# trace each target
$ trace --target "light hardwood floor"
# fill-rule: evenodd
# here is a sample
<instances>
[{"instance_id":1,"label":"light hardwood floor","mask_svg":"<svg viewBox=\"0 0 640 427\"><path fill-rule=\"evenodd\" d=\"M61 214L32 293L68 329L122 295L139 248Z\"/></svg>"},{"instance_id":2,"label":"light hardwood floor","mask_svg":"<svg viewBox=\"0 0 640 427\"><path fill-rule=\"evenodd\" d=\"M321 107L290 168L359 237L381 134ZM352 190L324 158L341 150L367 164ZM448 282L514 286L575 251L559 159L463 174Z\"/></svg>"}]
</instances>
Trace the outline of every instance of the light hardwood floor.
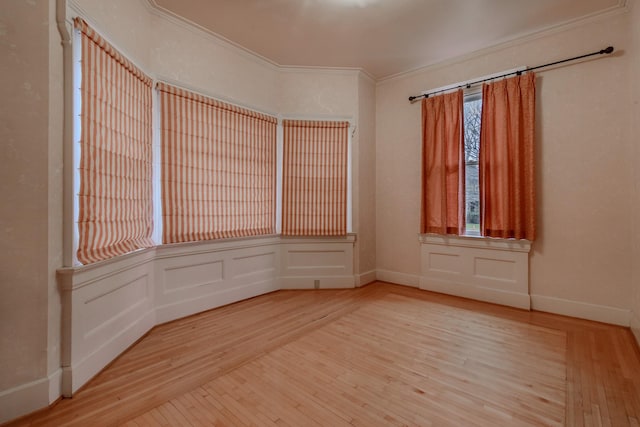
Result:
<instances>
[{"instance_id":1,"label":"light hardwood floor","mask_svg":"<svg viewBox=\"0 0 640 427\"><path fill-rule=\"evenodd\" d=\"M576 425L640 426L640 352L628 329L539 312L528 312L379 282L356 290L279 291L156 327L73 397L9 425L119 425L138 426L229 425L333 426L442 425L463 426Z\"/></svg>"}]
</instances>

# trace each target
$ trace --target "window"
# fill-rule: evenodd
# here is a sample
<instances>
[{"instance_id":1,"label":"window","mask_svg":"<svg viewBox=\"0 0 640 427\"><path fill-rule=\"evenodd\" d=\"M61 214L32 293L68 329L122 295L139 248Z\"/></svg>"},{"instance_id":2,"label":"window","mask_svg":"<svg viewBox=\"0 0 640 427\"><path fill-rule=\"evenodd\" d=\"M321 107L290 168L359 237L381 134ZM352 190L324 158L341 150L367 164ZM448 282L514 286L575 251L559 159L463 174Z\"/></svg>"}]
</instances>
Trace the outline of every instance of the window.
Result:
<instances>
[{"instance_id":1,"label":"window","mask_svg":"<svg viewBox=\"0 0 640 427\"><path fill-rule=\"evenodd\" d=\"M464 136L465 182L465 211L466 235L480 235L480 205L479 182L479 162L482 103L481 93L477 92L464 95Z\"/></svg>"},{"instance_id":2,"label":"window","mask_svg":"<svg viewBox=\"0 0 640 427\"><path fill-rule=\"evenodd\" d=\"M157 83L155 92L152 78L119 52L80 18L76 18L74 49L74 205L73 264L89 264L159 244L274 234L302 236L342 236L351 231L351 178L350 123L345 120L284 120L280 126L277 117L227 103L166 83Z\"/></svg>"},{"instance_id":3,"label":"window","mask_svg":"<svg viewBox=\"0 0 640 427\"><path fill-rule=\"evenodd\" d=\"M293 236L314 236L345 235L348 230L348 159L349 123L345 121L321 121L285 120L283 124L284 131L283 168L283 197L282 234Z\"/></svg>"},{"instance_id":4,"label":"window","mask_svg":"<svg viewBox=\"0 0 640 427\"><path fill-rule=\"evenodd\" d=\"M158 85L161 109L163 243L172 243L267 234L275 233L276 175L276 118L226 103L166 84L162 83Z\"/></svg>"},{"instance_id":5,"label":"window","mask_svg":"<svg viewBox=\"0 0 640 427\"><path fill-rule=\"evenodd\" d=\"M535 240L535 177L534 170L535 74L518 72L518 76L482 85L482 93L468 92L464 97L462 89L432 97L426 96L422 102L422 168L421 233L479 235L489 237Z\"/></svg>"},{"instance_id":6,"label":"window","mask_svg":"<svg viewBox=\"0 0 640 427\"><path fill-rule=\"evenodd\" d=\"M76 18L74 24L79 34L81 79L77 80L80 104L78 114L81 124L76 136L78 147L77 165L79 186L76 195L78 235L76 256L79 262L86 264L103 260L142 248L153 246L152 147L152 80L108 43L81 19Z\"/></svg>"}]
</instances>

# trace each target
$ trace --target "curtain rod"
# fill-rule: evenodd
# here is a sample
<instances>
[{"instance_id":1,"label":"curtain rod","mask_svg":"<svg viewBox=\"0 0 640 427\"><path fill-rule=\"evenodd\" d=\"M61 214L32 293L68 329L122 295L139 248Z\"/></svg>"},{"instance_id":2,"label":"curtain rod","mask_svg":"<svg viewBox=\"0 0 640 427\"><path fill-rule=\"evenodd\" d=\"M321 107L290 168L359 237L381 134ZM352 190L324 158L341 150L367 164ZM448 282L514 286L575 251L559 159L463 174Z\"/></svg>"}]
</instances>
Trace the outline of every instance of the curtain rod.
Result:
<instances>
[{"instance_id":1,"label":"curtain rod","mask_svg":"<svg viewBox=\"0 0 640 427\"><path fill-rule=\"evenodd\" d=\"M516 74L520 75L525 72L562 63L576 60L596 55L607 54L611 54L614 50L614 46L608 46L607 48L594 52L578 56L557 61L528 68L526 70L509 72L501 75L490 77L448 88L425 93L418 95L408 97L409 102L413 102L420 98L427 98L431 95L465 87L468 88L473 85L487 81L493 80Z\"/></svg>"}]
</instances>

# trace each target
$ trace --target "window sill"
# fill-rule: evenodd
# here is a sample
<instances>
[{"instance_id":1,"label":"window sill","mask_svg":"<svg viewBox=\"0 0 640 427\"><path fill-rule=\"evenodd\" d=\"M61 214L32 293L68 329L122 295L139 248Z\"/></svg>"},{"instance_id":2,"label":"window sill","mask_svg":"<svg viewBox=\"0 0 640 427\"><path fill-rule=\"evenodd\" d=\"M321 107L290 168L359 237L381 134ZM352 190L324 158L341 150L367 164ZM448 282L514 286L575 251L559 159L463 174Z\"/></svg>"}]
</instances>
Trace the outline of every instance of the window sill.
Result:
<instances>
[{"instance_id":1,"label":"window sill","mask_svg":"<svg viewBox=\"0 0 640 427\"><path fill-rule=\"evenodd\" d=\"M468 235L462 236L452 235L420 234L419 239L420 243L427 244L460 247L466 247L480 249L487 249L529 253L531 248L531 241L527 240L505 239Z\"/></svg>"}]
</instances>

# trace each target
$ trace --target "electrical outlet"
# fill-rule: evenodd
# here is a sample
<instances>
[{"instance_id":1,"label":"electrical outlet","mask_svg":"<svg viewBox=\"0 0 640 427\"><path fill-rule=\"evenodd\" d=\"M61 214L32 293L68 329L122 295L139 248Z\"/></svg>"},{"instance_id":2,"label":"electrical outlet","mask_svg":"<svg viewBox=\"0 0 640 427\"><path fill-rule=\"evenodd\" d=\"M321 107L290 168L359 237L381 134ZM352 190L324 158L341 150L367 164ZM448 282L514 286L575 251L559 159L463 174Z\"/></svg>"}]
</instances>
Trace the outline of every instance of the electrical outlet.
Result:
<instances>
[{"instance_id":1,"label":"electrical outlet","mask_svg":"<svg viewBox=\"0 0 640 427\"><path fill-rule=\"evenodd\" d=\"M320 287L320 280L314 280L314 289L319 289Z\"/></svg>"}]
</instances>

